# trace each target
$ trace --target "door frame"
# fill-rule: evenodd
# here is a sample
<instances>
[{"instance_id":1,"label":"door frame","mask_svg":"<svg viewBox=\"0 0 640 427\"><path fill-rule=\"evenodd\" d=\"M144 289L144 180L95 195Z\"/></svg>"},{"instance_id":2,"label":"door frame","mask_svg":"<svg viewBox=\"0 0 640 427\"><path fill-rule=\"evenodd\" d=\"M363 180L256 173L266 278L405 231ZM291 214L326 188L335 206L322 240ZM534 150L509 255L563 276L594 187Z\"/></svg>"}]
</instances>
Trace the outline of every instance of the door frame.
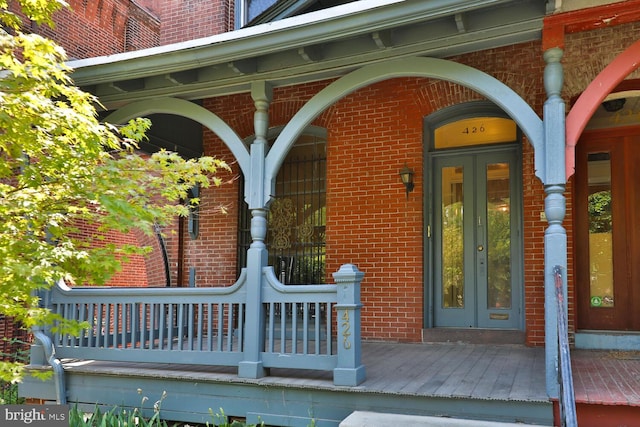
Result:
<instances>
[{"instance_id":1,"label":"door frame","mask_svg":"<svg viewBox=\"0 0 640 427\"><path fill-rule=\"evenodd\" d=\"M423 311L423 328L427 329L434 328L435 320L434 276L435 272L434 263L435 258L433 233L434 215L434 158L447 154L451 155L460 154L474 154L489 153L493 151L508 151L513 150L516 161L515 180L517 199L512 201L512 205L518 212L515 225L519 235L514 239L518 246L514 252L518 254L514 260L514 297L513 304L518 315L516 330L524 330L525 297L524 292L524 249L523 224L522 144L523 140L521 130L517 128L517 137L515 143L504 143L470 147L441 150L436 153L434 146L434 131L439 127L455 121L476 117L489 117L512 118L490 101L473 101L441 109L423 118L424 159L423 164L424 187L423 204L423 275L424 294Z\"/></svg>"},{"instance_id":2,"label":"door frame","mask_svg":"<svg viewBox=\"0 0 640 427\"><path fill-rule=\"evenodd\" d=\"M630 332L637 333L640 329L640 311L633 309L633 302L640 298L639 289L634 294L632 280L640 278L640 266L632 260L632 255L628 251L630 246L640 249L640 242L634 234L618 227L612 244L613 270L613 281L623 279L627 281L614 287L614 301L626 309L626 314L618 312L606 313L590 306L589 287L585 284L589 277L589 272L584 270L585 265L579 259L589 255L584 253L584 245L576 245L577 239L584 238L588 233L585 214L580 209L587 190L586 181L587 177L582 156L588 154L587 148L610 148L610 152L616 152L617 158L623 158L631 162L624 168L611 166L612 191L616 200L624 200L623 205L616 203L613 208L613 213L623 227L638 222L640 213L627 205L639 202L628 194L629 183L637 182L640 171L631 165L638 163L640 155L628 146L640 138L640 125L589 130L584 132L576 149L576 173L574 177L573 205L575 210L573 223L574 259L576 326L577 331L614 331L618 333ZM604 315L599 319L595 319L588 325L581 319L594 317L598 315ZM620 239L620 235L626 236L625 240ZM627 286L622 290L620 286ZM617 328L612 325L618 323Z\"/></svg>"}]
</instances>

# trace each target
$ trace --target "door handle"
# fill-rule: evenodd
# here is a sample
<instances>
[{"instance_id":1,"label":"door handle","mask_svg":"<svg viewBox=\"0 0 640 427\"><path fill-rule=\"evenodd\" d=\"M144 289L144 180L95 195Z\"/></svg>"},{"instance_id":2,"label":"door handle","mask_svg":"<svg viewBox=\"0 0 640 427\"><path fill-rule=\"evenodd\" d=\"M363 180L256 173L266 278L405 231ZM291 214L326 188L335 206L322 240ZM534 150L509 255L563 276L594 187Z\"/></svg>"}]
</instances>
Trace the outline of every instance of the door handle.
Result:
<instances>
[{"instance_id":1,"label":"door handle","mask_svg":"<svg viewBox=\"0 0 640 427\"><path fill-rule=\"evenodd\" d=\"M482 252L484 250L484 246L482 245L478 245L477 248L478 252Z\"/></svg>"}]
</instances>

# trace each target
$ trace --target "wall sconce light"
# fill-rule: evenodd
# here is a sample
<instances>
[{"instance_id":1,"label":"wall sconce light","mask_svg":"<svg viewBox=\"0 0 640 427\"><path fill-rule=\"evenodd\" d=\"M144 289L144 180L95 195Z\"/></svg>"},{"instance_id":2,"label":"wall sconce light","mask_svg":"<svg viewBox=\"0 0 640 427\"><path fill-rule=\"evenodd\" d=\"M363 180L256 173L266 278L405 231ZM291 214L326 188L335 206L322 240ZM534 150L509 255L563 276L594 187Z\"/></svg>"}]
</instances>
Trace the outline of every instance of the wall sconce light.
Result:
<instances>
[{"instance_id":1,"label":"wall sconce light","mask_svg":"<svg viewBox=\"0 0 640 427\"><path fill-rule=\"evenodd\" d=\"M616 98L618 99L607 100L609 101L604 101L602 104L603 108L608 112L616 112L621 110L624 106L626 102L626 98Z\"/></svg>"},{"instance_id":2,"label":"wall sconce light","mask_svg":"<svg viewBox=\"0 0 640 427\"><path fill-rule=\"evenodd\" d=\"M413 182L414 173L413 169L409 168L405 163L399 173L401 181L404 185L406 189L406 193L407 199L409 194L414 188L414 180Z\"/></svg>"}]
</instances>

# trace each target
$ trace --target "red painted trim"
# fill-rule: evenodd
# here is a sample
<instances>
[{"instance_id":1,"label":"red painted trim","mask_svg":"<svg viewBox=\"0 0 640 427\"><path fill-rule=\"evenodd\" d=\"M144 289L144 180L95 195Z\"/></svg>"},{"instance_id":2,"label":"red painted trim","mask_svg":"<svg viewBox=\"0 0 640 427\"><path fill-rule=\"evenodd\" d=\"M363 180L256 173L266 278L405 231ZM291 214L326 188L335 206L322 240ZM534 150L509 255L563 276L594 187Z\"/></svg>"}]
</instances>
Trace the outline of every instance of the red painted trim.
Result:
<instances>
[{"instance_id":1,"label":"red painted trim","mask_svg":"<svg viewBox=\"0 0 640 427\"><path fill-rule=\"evenodd\" d=\"M629 0L629 1L594 7L563 13L548 16L544 18L543 25L543 52L554 47L564 48L564 35L572 33L586 31L623 24L640 20L640 0Z\"/></svg>"},{"instance_id":2,"label":"red painted trim","mask_svg":"<svg viewBox=\"0 0 640 427\"><path fill-rule=\"evenodd\" d=\"M597 108L607 96L623 79L640 66L640 40L633 44L614 59L591 83L579 97L567 116L566 121L566 148L565 159L567 180L575 172L575 146L583 130Z\"/></svg>"}]
</instances>

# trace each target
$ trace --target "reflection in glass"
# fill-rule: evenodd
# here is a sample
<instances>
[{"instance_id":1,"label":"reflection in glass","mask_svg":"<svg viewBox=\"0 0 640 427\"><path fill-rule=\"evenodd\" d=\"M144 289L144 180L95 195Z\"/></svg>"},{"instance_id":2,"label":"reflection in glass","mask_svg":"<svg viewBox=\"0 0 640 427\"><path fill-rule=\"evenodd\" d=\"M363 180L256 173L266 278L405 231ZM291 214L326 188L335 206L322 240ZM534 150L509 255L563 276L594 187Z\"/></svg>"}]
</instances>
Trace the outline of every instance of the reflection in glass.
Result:
<instances>
[{"instance_id":1,"label":"reflection in glass","mask_svg":"<svg viewBox=\"0 0 640 427\"><path fill-rule=\"evenodd\" d=\"M443 167L442 172L442 279L442 308L464 308L464 269L463 246L463 167Z\"/></svg>"},{"instance_id":2,"label":"reflection in glass","mask_svg":"<svg viewBox=\"0 0 640 427\"><path fill-rule=\"evenodd\" d=\"M487 308L491 309L500 308L511 308L511 217L509 167L508 163L487 164L487 239L488 273L487 282L488 286L487 293Z\"/></svg>"},{"instance_id":3,"label":"reflection in glass","mask_svg":"<svg viewBox=\"0 0 640 427\"><path fill-rule=\"evenodd\" d=\"M589 241L590 296L590 306L595 307L614 307L614 301L613 262L612 221L611 162L610 153L594 153L588 155L588 207Z\"/></svg>"}]
</instances>

